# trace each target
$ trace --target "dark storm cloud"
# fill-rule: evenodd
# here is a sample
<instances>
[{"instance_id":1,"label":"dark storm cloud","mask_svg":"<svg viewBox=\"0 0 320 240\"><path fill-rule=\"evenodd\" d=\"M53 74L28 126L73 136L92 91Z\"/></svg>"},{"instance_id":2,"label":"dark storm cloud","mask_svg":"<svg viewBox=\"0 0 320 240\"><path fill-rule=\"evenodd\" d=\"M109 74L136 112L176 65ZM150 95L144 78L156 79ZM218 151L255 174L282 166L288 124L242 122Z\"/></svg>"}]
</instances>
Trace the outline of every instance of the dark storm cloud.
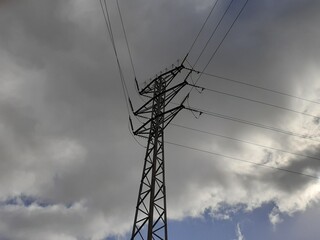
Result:
<instances>
[{"instance_id":1,"label":"dark storm cloud","mask_svg":"<svg viewBox=\"0 0 320 240\"><path fill-rule=\"evenodd\" d=\"M128 120L115 61L98 2L74 1L43 1L31 0L12 2L0 5L0 49L4 54L1 61L10 64L10 68L1 67L0 87L15 81L14 89L3 90L8 96L0 99L0 168L1 173L0 199L24 195L51 201L53 205L47 208L35 204L30 206L0 206L0 231L4 237L18 239L73 239L77 238L102 239L107 235L121 233L130 228L136 198L144 151L135 144L128 131ZM308 64L319 62L317 13L320 7L318 1L251 1L206 71L295 94L314 93L309 87L318 85L313 79L307 79ZM239 165L221 158L213 159L204 154L182 151L167 145L168 206L170 218L182 218L189 215L198 216L207 208L217 209L224 203L231 205L243 204L253 208L282 196L289 196L293 198L311 184L309 180L292 175ZM187 1L140 1L120 1L139 82L140 83L184 57L203 21L211 3ZM206 93L198 94L194 91L190 99L191 105L278 127L292 127L301 128L301 123L295 115ZM196 121L189 112L181 112L176 121L214 131L259 142L272 142L279 147L288 147L293 151L295 141L288 137L250 127L202 116ZM177 130L172 127L167 133L168 139L211 150L223 152L259 162L266 158L266 152L236 144ZM202 77L198 84L226 90L284 106L294 107L296 102L286 98L213 79ZM119 20L114 2L110 1L111 17L120 58L128 84L129 89L135 108L141 103L134 91L134 84ZM283 159L288 161L287 168L297 171L303 171L307 169L319 170L317 163L301 158L289 158L274 152L268 159L268 163ZM203 44L217 18L215 14L199 42ZM318 149L305 143L304 154L318 156ZM190 57L192 63L204 45L195 45ZM291 198L287 202L283 201L278 203L283 210L296 204ZM206 51L205 57L210 56L219 40L215 38L212 46ZM228 14L228 20L223 25L225 30L234 15ZM313 195L302 200L306 203L315 199ZM199 68L207 62L205 58L199 62ZM303 111L310 106L299 105ZM233 14L237 11L237 4L233 9ZM299 209L305 206L297 204Z\"/></svg>"},{"instance_id":2,"label":"dark storm cloud","mask_svg":"<svg viewBox=\"0 0 320 240\"><path fill-rule=\"evenodd\" d=\"M288 170L293 172L280 171L282 172L274 171L269 171L261 172L262 174L250 177L250 179L246 179L246 183L244 184L251 184L247 180L255 182L256 181L266 181L275 188L285 192L289 194L293 194L298 193L301 189L305 189L308 185L316 182L318 175L320 171L320 167L319 160L306 157L297 156L295 157L289 157L288 164L281 164L281 160L286 156L284 154L278 163L274 166L277 167ZM319 146L314 147L313 146L301 152L297 153L305 156L311 156L315 158L319 158ZM263 164L269 165L274 161L273 157L278 155L276 154L271 154L268 162ZM300 176L293 173L292 172L302 173L307 175L314 176L314 178L302 175ZM256 169L259 171L259 168Z\"/></svg>"},{"instance_id":3,"label":"dark storm cloud","mask_svg":"<svg viewBox=\"0 0 320 240\"><path fill-rule=\"evenodd\" d=\"M34 1L13 1L0 9L2 22L7 24L7 27L1 27L1 38L2 46L9 52L15 56L15 60L20 62L20 64L26 64L30 67L43 67L47 59L50 59L50 54L52 50L67 50L72 47L73 31L76 25L72 24L67 18L67 11L62 11L68 9L68 2L64 1L40 1Z\"/></svg>"}]
</instances>

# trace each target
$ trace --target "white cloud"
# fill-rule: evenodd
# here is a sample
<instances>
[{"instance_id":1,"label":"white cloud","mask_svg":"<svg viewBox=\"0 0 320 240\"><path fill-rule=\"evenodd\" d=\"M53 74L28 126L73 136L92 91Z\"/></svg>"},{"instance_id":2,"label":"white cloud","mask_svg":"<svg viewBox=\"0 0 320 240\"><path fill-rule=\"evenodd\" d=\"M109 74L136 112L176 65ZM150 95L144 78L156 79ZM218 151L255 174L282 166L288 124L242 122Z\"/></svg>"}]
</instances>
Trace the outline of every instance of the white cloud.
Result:
<instances>
[{"instance_id":1,"label":"white cloud","mask_svg":"<svg viewBox=\"0 0 320 240\"><path fill-rule=\"evenodd\" d=\"M144 150L136 146L128 131L126 112L111 47L105 34L105 28L98 2L65 0L43 1L30 0L26 3L11 3L0 8L1 31L0 38L0 198L2 202L20 196L26 196L50 202L50 206L44 207L36 203L26 206L22 204L0 206L0 232L10 239L102 239L109 234L120 235L131 228L141 172ZM314 203L319 201L319 182L284 172L261 168L227 159L175 148L166 144L167 189L168 193L168 216L172 219L182 219L187 216L199 216L207 209L211 209L213 218L228 219L240 209L252 210L267 202L273 201L277 206L269 215L271 223L278 224L282 213L291 214L305 210ZM245 80L255 84L288 91L302 96L307 95L311 98L319 98L318 72L303 65L305 57L314 62L318 61L318 39L309 36L318 32L318 26L311 24L314 18L318 19L317 3L304 8L299 8L299 1L290 4L297 14L275 12L273 18L265 18L265 14L273 13L272 4L265 10L268 1L256 3L254 12L248 4L247 13L250 17L240 19L232 33L234 37L227 39L213 66L209 66L208 71ZM199 29L208 0L201 3L174 1L154 2L139 0L137 5L131 1L121 3L126 24L140 83L183 55ZM318 162L305 158L271 151L177 129L171 126L166 133L166 138L184 144L219 152L242 159L314 174L320 171ZM319 124L307 118L255 106L205 93L191 95L190 103L201 107L305 134L318 135ZM191 126L306 155L319 156L319 144L305 139L292 138L267 131L203 116L194 121L188 112L181 112L176 121ZM320 114L316 105L300 104L294 100L212 80L201 79L200 84L254 97L276 104L309 111L313 114ZM129 87L135 107L140 103L135 93L128 60L124 58L124 40L118 28L114 28ZM301 54L293 52L300 40L308 47ZM291 18L305 22L309 28L292 24ZM239 223L236 230L239 239L244 239ZM120 26L116 15L111 15L115 25ZM303 37L297 33L299 29L306 33ZM300 81L308 77L308 85ZM230 209L223 209L222 205L229 205ZM304 72L302 77L295 72ZM310 19L304 16L309 13Z\"/></svg>"},{"instance_id":2,"label":"white cloud","mask_svg":"<svg viewBox=\"0 0 320 240\"><path fill-rule=\"evenodd\" d=\"M240 225L238 222L236 229L237 240L245 240L245 238L241 231Z\"/></svg>"},{"instance_id":3,"label":"white cloud","mask_svg":"<svg viewBox=\"0 0 320 240\"><path fill-rule=\"evenodd\" d=\"M276 224L277 225L282 222L283 222L283 219L281 218L279 209L276 207L274 207L269 215L269 219L272 224L274 229L276 228Z\"/></svg>"}]
</instances>

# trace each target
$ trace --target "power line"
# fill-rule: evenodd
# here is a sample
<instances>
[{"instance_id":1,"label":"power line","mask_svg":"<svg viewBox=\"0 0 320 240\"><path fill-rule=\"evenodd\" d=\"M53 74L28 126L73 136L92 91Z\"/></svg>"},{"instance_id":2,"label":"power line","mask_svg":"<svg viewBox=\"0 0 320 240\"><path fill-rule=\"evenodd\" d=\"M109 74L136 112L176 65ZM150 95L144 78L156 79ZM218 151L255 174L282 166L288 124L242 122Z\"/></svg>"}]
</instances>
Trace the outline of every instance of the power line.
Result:
<instances>
[{"instance_id":1,"label":"power line","mask_svg":"<svg viewBox=\"0 0 320 240\"><path fill-rule=\"evenodd\" d=\"M120 7L119 5L119 1L117 0L116 1L118 10L120 17L122 28L122 29L124 33L126 44L130 59L131 65L134 75L134 76L136 80L136 73L135 68L133 62L133 60L129 45L127 36L126 31L125 29L123 20Z\"/></svg>"},{"instance_id":2,"label":"power line","mask_svg":"<svg viewBox=\"0 0 320 240\"><path fill-rule=\"evenodd\" d=\"M204 72L196 71L194 72L200 73L204 75L213 77L231 82L235 83L252 87L258 89L271 92L285 96L301 100L312 103L316 104L320 104L320 102L315 101L297 96L292 94L287 93L260 86L259 86L241 81L225 77L214 74Z\"/></svg>"},{"instance_id":3,"label":"power line","mask_svg":"<svg viewBox=\"0 0 320 240\"><path fill-rule=\"evenodd\" d=\"M232 97L244 100L253 102L276 108L292 112L319 119L319 116L314 115L299 111L292 109L291 109L273 104L267 103L263 101L256 100L244 97L237 95L231 94L226 92L220 91L214 89L206 88L208 87L199 86L192 84L187 84L196 88L201 88L199 89L205 90Z\"/></svg>"},{"instance_id":4,"label":"power line","mask_svg":"<svg viewBox=\"0 0 320 240\"><path fill-rule=\"evenodd\" d=\"M128 102L129 94L124 77L118 54L116 47L116 46L112 29L110 18L109 14L108 7L106 0L99 0L100 4L103 14L104 18L112 45L113 49L115 55L119 73L123 91L124 96L127 110L129 117L130 115L129 105Z\"/></svg>"},{"instance_id":5,"label":"power line","mask_svg":"<svg viewBox=\"0 0 320 240\"><path fill-rule=\"evenodd\" d=\"M113 33L107 4L106 0L99 0L100 4L103 14L104 18L112 45L116 59L119 73L122 87L126 105L128 115L131 116L130 112L129 107L128 99L130 98L129 94L124 77L121 65L119 59L116 47ZM131 61L132 67L135 77L136 77L133 63L128 43L122 18L122 17L119 5L118 0L117 1L117 5L119 13L121 20L122 26L126 40L127 46ZM130 133L133 138L141 147L145 148L145 146L144 146L139 142L131 131L129 125L129 121L128 123L128 128Z\"/></svg>"},{"instance_id":6,"label":"power line","mask_svg":"<svg viewBox=\"0 0 320 240\"><path fill-rule=\"evenodd\" d=\"M114 53L116 57L118 67L121 81L123 86L123 89L126 100L127 106L128 108L128 101L127 101L129 97L129 93L127 87L124 77L122 68L120 62L116 46L113 33L110 17L108 8L107 4L107 0L104 0L105 11L107 18L110 31L109 31L114 51Z\"/></svg>"},{"instance_id":7,"label":"power line","mask_svg":"<svg viewBox=\"0 0 320 240\"><path fill-rule=\"evenodd\" d=\"M132 70L134 75L135 81L137 81L137 78L135 69L134 65L131 51L129 45L128 36L127 38L126 30L125 28L123 19L120 6L118 0L116 0L118 12L120 17L122 28L124 35L126 43L127 49L129 56ZM144 102L145 102L143 98L140 95L138 91L139 90L135 88L137 93L138 93L139 98Z\"/></svg>"},{"instance_id":8,"label":"power line","mask_svg":"<svg viewBox=\"0 0 320 240\"><path fill-rule=\"evenodd\" d=\"M229 159L236 161L242 162L257 166L271 169L275 170L282 171L303 176L310 178L317 179L319 180L320 178L316 176L303 173L296 171L291 170L283 168L276 167L268 165L262 163L258 163L247 160L242 159L230 156L225 155L220 153L213 152L197 148L184 145L171 142L167 141L164 141L168 144L179 147L195 151L204 153L221 157Z\"/></svg>"},{"instance_id":9,"label":"power line","mask_svg":"<svg viewBox=\"0 0 320 240\"><path fill-rule=\"evenodd\" d=\"M102 10L105 22L105 24L106 24L110 39L111 37L112 39L112 33L111 35L109 23L106 15L105 9L103 5L103 0L99 0L100 5Z\"/></svg>"},{"instance_id":10,"label":"power line","mask_svg":"<svg viewBox=\"0 0 320 240\"><path fill-rule=\"evenodd\" d=\"M146 146L145 146L139 142L133 133L131 127L130 126L130 122L128 122L128 129L131 135L137 144L143 148L146 148Z\"/></svg>"},{"instance_id":11,"label":"power line","mask_svg":"<svg viewBox=\"0 0 320 240\"><path fill-rule=\"evenodd\" d=\"M234 0L231 0L228 6L221 17L218 23L215 27L211 35L207 41L204 47L200 53L200 54L193 65L192 67L193 69L198 62L208 45L214 35L219 27L226 14L230 8Z\"/></svg>"},{"instance_id":12,"label":"power line","mask_svg":"<svg viewBox=\"0 0 320 240\"><path fill-rule=\"evenodd\" d=\"M121 82L124 96L128 115L129 115L130 118L130 112L128 104L129 93L126 85L122 69L120 63L116 47L112 29L111 24L110 17L108 11L108 7L106 1L107 0L103 0L104 2L104 6L101 0L99 0L100 4L103 14L105 22L113 48L117 63ZM131 131L129 125L129 121L128 123L128 128L131 135L136 142L142 147L144 147L136 138ZM125 31L120 10L118 3L118 0L117 0L117 4L123 28L124 33ZM128 50L130 53L129 47L127 44ZM133 70L134 68L132 64Z\"/></svg>"},{"instance_id":13,"label":"power line","mask_svg":"<svg viewBox=\"0 0 320 240\"><path fill-rule=\"evenodd\" d=\"M185 109L192 111L198 112L201 114L203 114L211 116L228 120L241 123L244 124L254 126L256 127L265 129L280 133L297 137L309 140L311 141L320 142L320 140L310 138L310 136L305 135L293 132L270 126L246 120L237 118L230 116L217 113L197 108L189 107L185 107Z\"/></svg>"},{"instance_id":14,"label":"power line","mask_svg":"<svg viewBox=\"0 0 320 240\"><path fill-rule=\"evenodd\" d=\"M220 48L226 38L230 32L236 22L246 6L249 0L246 0L246 1L239 12L238 13L236 17L232 23L224 36L215 50L209 60L205 66L201 71L199 76L194 84L196 84L200 79L202 75L202 73L201 72L205 72L206 69ZM189 92L190 94L193 89L193 87L192 87Z\"/></svg>"},{"instance_id":15,"label":"power line","mask_svg":"<svg viewBox=\"0 0 320 240\"><path fill-rule=\"evenodd\" d=\"M244 140L219 134L198 129L193 128L177 124L171 123L171 125L177 127L186 129L197 132L203 133L208 135L215 136L222 138L228 139L230 140L239 142L255 146L262 148L269 149L285 153L301 157L309 158L315 160L320 161L320 158L319 158L312 156L301 154L296 153L289 151L273 147L271 147Z\"/></svg>"},{"instance_id":16,"label":"power line","mask_svg":"<svg viewBox=\"0 0 320 240\"><path fill-rule=\"evenodd\" d=\"M246 6L249 0L246 0L246 1L239 12L234 20L226 33L222 39L218 46L214 52L206 65L202 71L203 72L205 71L208 65L209 65L213 58L216 54L220 48L226 38L230 32L236 22ZM200 79L201 75L201 73L199 77L197 80L198 81Z\"/></svg>"},{"instance_id":17,"label":"power line","mask_svg":"<svg viewBox=\"0 0 320 240\"><path fill-rule=\"evenodd\" d=\"M202 31L211 15L214 10L216 6L219 1L220 0L216 0L211 9L201 28L193 42L188 52L188 54L189 54L194 46Z\"/></svg>"}]
</instances>

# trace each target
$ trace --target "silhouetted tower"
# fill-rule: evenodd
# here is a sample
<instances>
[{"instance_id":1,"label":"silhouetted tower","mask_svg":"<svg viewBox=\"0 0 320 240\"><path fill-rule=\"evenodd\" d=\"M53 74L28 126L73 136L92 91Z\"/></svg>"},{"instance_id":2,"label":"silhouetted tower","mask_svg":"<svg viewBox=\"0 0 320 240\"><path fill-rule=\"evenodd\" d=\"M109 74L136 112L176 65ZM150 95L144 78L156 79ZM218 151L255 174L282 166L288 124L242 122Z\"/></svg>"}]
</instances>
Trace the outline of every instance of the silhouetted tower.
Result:
<instances>
[{"instance_id":1,"label":"silhouetted tower","mask_svg":"<svg viewBox=\"0 0 320 240\"><path fill-rule=\"evenodd\" d=\"M183 104L187 97L183 100L181 104L176 107L166 110L167 105L171 102L177 94L187 83L186 79L190 75L191 70L186 76L182 82L171 87L172 80L184 69L183 61L181 65L158 76L154 79L140 91L137 83L138 93L148 99L146 103L136 111L133 111L135 115L146 120L141 127L134 131L134 134L148 139L142 175L132 231L131 240L154 240L159 239L164 240L168 240L167 223L166 200L165 172L164 151L164 130L180 110L184 108ZM130 118L132 130L133 128L132 123Z\"/></svg>"}]
</instances>

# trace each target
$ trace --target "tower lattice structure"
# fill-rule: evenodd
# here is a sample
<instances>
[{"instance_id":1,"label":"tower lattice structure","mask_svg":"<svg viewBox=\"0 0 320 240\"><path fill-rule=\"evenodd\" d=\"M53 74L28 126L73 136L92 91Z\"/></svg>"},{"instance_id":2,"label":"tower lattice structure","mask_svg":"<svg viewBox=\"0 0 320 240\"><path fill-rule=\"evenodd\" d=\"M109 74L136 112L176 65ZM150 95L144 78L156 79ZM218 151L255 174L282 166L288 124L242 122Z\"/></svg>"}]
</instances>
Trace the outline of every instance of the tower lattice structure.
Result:
<instances>
[{"instance_id":1,"label":"tower lattice structure","mask_svg":"<svg viewBox=\"0 0 320 240\"><path fill-rule=\"evenodd\" d=\"M145 120L145 121L137 130L133 130L132 120L130 119L131 126L134 134L148 139L138 197L135 211L134 222L132 231L131 240L154 240L158 239L163 240L168 240L167 219L166 194L165 175L164 146L164 131L166 127L180 111L184 108L183 104L187 97L185 97L181 104L167 110L167 106L175 97L182 88L188 84L187 79L191 72L186 75L183 81L175 85L172 84L173 80L184 68L183 61L181 65L174 68L156 77L140 91L137 83L137 87L140 95L144 96L148 100L137 110L133 114Z\"/></svg>"}]
</instances>

